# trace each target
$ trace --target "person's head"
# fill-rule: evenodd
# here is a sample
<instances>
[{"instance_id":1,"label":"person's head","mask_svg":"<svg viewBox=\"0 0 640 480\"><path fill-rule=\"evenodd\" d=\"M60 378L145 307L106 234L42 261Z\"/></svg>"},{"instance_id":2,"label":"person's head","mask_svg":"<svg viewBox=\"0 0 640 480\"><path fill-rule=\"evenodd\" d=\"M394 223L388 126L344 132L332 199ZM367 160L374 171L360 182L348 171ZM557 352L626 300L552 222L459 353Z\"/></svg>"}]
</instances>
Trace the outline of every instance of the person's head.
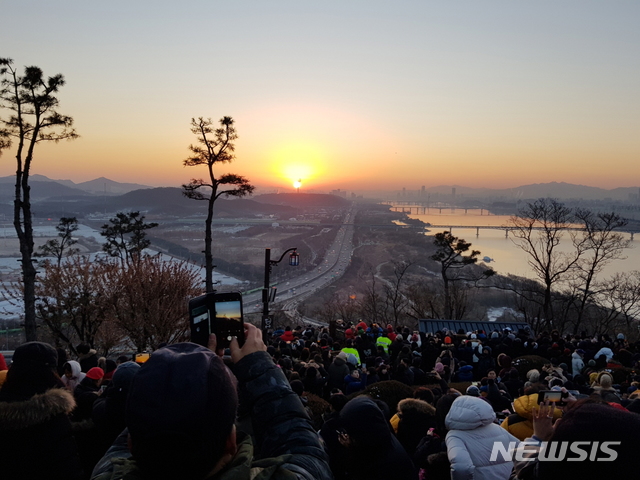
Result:
<instances>
[{"instance_id":1,"label":"person's head","mask_svg":"<svg viewBox=\"0 0 640 480\"><path fill-rule=\"evenodd\" d=\"M347 403L341 411L340 416L341 423L349 438L348 447L353 453L369 456L372 452L378 450L383 452L389 448L393 442L393 435L383 412L373 399L365 396L358 396Z\"/></svg>"},{"instance_id":2,"label":"person's head","mask_svg":"<svg viewBox=\"0 0 640 480\"><path fill-rule=\"evenodd\" d=\"M71 360L66 362L63 366L63 375L69 379L74 378L79 378L81 375L81 368L80 364L76 361Z\"/></svg>"},{"instance_id":3,"label":"person's head","mask_svg":"<svg viewBox=\"0 0 640 480\"><path fill-rule=\"evenodd\" d=\"M144 474L150 478L202 478L212 471L225 455L234 455L236 450L235 431L234 425L238 401L236 390L236 380L218 356L208 349L191 343L179 343L157 350L137 372L131 384L126 411L126 419L130 435L132 453Z\"/></svg>"},{"instance_id":4,"label":"person's head","mask_svg":"<svg viewBox=\"0 0 640 480\"><path fill-rule=\"evenodd\" d=\"M90 351L90 346L87 344L80 344L76 347L76 351L77 351L79 355L85 355L89 353Z\"/></svg>"},{"instance_id":5,"label":"person's head","mask_svg":"<svg viewBox=\"0 0 640 480\"><path fill-rule=\"evenodd\" d=\"M116 363L118 365L131 361L131 358L125 355L122 355L117 358Z\"/></svg>"},{"instance_id":6,"label":"person's head","mask_svg":"<svg viewBox=\"0 0 640 480\"><path fill-rule=\"evenodd\" d=\"M96 387L100 386L104 377L104 371L102 368L98 367L92 367L86 374L86 379L90 379L94 384Z\"/></svg>"},{"instance_id":7,"label":"person's head","mask_svg":"<svg viewBox=\"0 0 640 480\"><path fill-rule=\"evenodd\" d=\"M497 375L495 370L491 369L490 368L487 372L487 378L490 379L495 380L497 379Z\"/></svg>"},{"instance_id":8,"label":"person's head","mask_svg":"<svg viewBox=\"0 0 640 480\"><path fill-rule=\"evenodd\" d=\"M435 397L431 389L424 387L419 387L414 391L413 398L422 400L434 406L435 401Z\"/></svg>"},{"instance_id":9,"label":"person's head","mask_svg":"<svg viewBox=\"0 0 640 480\"><path fill-rule=\"evenodd\" d=\"M582 442L580 448L585 455L583 461L539 462L539 478L551 480L573 478L609 478L614 471L616 477L624 477L637 472L637 446L640 441L640 415L615 408L608 404L586 399L574 403L555 424L549 442L568 442L569 446ZM612 461L599 461L599 459L607 459L612 457L612 451L617 457ZM608 452L601 447L607 442L620 442L609 444ZM576 458L577 454L568 452L566 456Z\"/></svg>"},{"instance_id":10,"label":"person's head","mask_svg":"<svg viewBox=\"0 0 640 480\"><path fill-rule=\"evenodd\" d=\"M57 371L58 359L56 350L50 345L40 342L28 342L17 347L12 358L12 364L7 373L6 379L0 391L0 397L15 400L26 400L37 394L42 394L52 388L63 386Z\"/></svg>"},{"instance_id":11,"label":"person's head","mask_svg":"<svg viewBox=\"0 0 640 480\"><path fill-rule=\"evenodd\" d=\"M612 388L613 380L611 375L607 373L604 373L599 376L598 384L599 382L600 387L606 390Z\"/></svg>"}]
</instances>

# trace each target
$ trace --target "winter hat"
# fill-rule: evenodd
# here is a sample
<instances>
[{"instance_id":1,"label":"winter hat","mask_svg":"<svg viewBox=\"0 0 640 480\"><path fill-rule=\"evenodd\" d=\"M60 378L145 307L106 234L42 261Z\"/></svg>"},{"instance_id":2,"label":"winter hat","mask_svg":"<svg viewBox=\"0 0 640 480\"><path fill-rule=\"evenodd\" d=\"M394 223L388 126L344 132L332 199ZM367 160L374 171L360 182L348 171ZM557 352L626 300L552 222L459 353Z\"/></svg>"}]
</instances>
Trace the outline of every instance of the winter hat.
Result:
<instances>
[{"instance_id":1,"label":"winter hat","mask_svg":"<svg viewBox=\"0 0 640 480\"><path fill-rule=\"evenodd\" d=\"M342 351L337 355L337 357L346 362L348 358L346 353Z\"/></svg>"},{"instance_id":2,"label":"winter hat","mask_svg":"<svg viewBox=\"0 0 640 480\"><path fill-rule=\"evenodd\" d=\"M613 379L612 378L609 374L604 374L600 376L599 381L600 386L604 389L610 389L612 386Z\"/></svg>"},{"instance_id":3,"label":"winter hat","mask_svg":"<svg viewBox=\"0 0 640 480\"><path fill-rule=\"evenodd\" d=\"M588 361L588 366L591 367L595 367L596 365L596 364L595 360L592 359Z\"/></svg>"},{"instance_id":4,"label":"winter hat","mask_svg":"<svg viewBox=\"0 0 640 480\"><path fill-rule=\"evenodd\" d=\"M298 396L302 396L304 392L304 384L299 380L293 380L290 384L290 385L292 389Z\"/></svg>"},{"instance_id":5,"label":"winter hat","mask_svg":"<svg viewBox=\"0 0 640 480\"><path fill-rule=\"evenodd\" d=\"M581 355L584 355L586 352L582 349L577 349L576 352Z\"/></svg>"},{"instance_id":6,"label":"winter hat","mask_svg":"<svg viewBox=\"0 0 640 480\"><path fill-rule=\"evenodd\" d=\"M204 478L223 454L225 445L235 420L238 402L236 380L218 356L207 348L191 343L178 343L156 350L146 363L138 370L131 385L126 408L126 420L131 438L132 453L136 458L141 469L149 478ZM264 355L264 362L269 358L267 353L259 352L253 355Z\"/></svg>"},{"instance_id":7,"label":"winter hat","mask_svg":"<svg viewBox=\"0 0 640 480\"><path fill-rule=\"evenodd\" d=\"M441 363L439 362L435 364L435 368L436 372L441 373L445 372L444 371L444 365Z\"/></svg>"},{"instance_id":8,"label":"winter hat","mask_svg":"<svg viewBox=\"0 0 640 480\"><path fill-rule=\"evenodd\" d=\"M129 361L119 365L113 375L112 380L112 386L120 391L127 391L135 375L141 368L136 362Z\"/></svg>"},{"instance_id":9,"label":"winter hat","mask_svg":"<svg viewBox=\"0 0 640 480\"><path fill-rule=\"evenodd\" d=\"M447 335L444 339L444 343L447 344L451 344L452 342L450 337L448 336Z\"/></svg>"},{"instance_id":10,"label":"winter hat","mask_svg":"<svg viewBox=\"0 0 640 480\"><path fill-rule=\"evenodd\" d=\"M471 334L471 337L469 338L473 339L477 339L477 335L475 334Z\"/></svg>"},{"instance_id":11,"label":"winter hat","mask_svg":"<svg viewBox=\"0 0 640 480\"><path fill-rule=\"evenodd\" d=\"M466 394L469 395L477 397L481 396L480 395L480 391L477 386L473 385L470 385L466 390Z\"/></svg>"},{"instance_id":12,"label":"winter hat","mask_svg":"<svg viewBox=\"0 0 640 480\"><path fill-rule=\"evenodd\" d=\"M396 337L396 339L402 341L404 338L402 334L398 334Z\"/></svg>"},{"instance_id":13,"label":"winter hat","mask_svg":"<svg viewBox=\"0 0 640 480\"><path fill-rule=\"evenodd\" d=\"M625 335L621 333L620 332L617 336L618 341L619 340L623 340L625 339Z\"/></svg>"},{"instance_id":14,"label":"winter hat","mask_svg":"<svg viewBox=\"0 0 640 480\"><path fill-rule=\"evenodd\" d=\"M103 378L104 376L104 372L101 368L97 367L92 367L86 374L86 378L89 378L93 380L98 380Z\"/></svg>"},{"instance_id":15,"label":"winter hat","mask_svg":"<svg viewBox=\"0 0 640 480\"><path fill-rule=\"evenodd\" d=\"M40 366L44 366L52 368L57 368L58 358L57 352L51 345L41 342L28 342L17 347L12 358L12 368L17 367Z\"/></svg>"}]
</instances>

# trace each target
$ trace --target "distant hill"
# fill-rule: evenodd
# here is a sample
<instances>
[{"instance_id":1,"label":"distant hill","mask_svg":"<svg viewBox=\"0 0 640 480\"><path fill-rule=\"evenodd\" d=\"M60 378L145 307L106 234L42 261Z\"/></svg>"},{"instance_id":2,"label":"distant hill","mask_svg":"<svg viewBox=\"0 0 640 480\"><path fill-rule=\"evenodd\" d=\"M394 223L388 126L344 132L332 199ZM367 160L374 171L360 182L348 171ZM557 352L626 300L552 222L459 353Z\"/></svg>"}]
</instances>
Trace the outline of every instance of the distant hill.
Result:
<instances>
[{"instance_id":1,"label":"distant hill","mask_svg":"<svg viewBox=\"0 0 640 480\"><path fill-rule=\"evenodd\" d=\"M54 180L42 175L34 174L30 176L30 183L36 182L45 183L55 183L70 188L93 194L104 195L120 195L134 190L151 188L153 187L131 183L121 183L102 177L88 181L75 184L72 180ZM0 177L0 185L15 183L15 176L7 176L5 177Z\"/></svg>"},{"instance_id":2,"label":"distant hill","mask_svg":"<svg viewBox=\"0 0 640 480\"><path fill-rule=\"evenodd\" d=\"M141 189L149 189L153 187L132 183L122 183L111 180L104 177L102 177L89 181L78 183L76 187L85 191L96 194L101 194L114 195L118 195Z\"/></svg>"},{"instance_id":3,"label":"distant hill","mask_svg":"<svg viewBox=\"0 0 640 480\"><path fill-rule=\"evenodd\" d=\"M93 196L85 193L83 197L70 195L62 197L49 198L44 202L35 203L34 207L39 215L46 216L77 215L81 216L98 212L112 212L128 210L138 210L145 211L150 215L162 215L178 217L186 217L206 214L207 202L191 200L183 196L181 188L171 187L161 187L136 190L122 195L114 196ZM228 217L250 217L256 215L276 215L290 217L297 215L299 210L291 206L260 203L250 199L238 199L232 200L218 199L215 204L214 214L215 218Z\"/></svg>"},{"instance_id":4,"label":"distant hill","mask_svg":"<svg viewBox=\"0 0 640 480\"><path fill-rule=\"evenodd\" d=\"M70 196L90 196L90 194L82 190L75 188L71 188L56 182L48 181L35 181L30 181L31 191L31 199L35 202L53 197ZM15 193L14 184L7 181L0 181L0 201L4 202L13 200ZM16 178L12 177L14 183Z\"/></svg>"},{"instance_id":5,"label":"distant hill","mask_svg":"<svg viewBox=\"0 0 640 480\"><path fill-rule=\"evenodd\" d=\"M456 188L456 196L461 196L483 198L489 197L516 200L521 199L525 200L543 197L551 197L565 200L569 199L602 200L608 198L615 200L628 201L631 195L638 195L638 187L623 187L609 190L590 186L572 184L564 182L549 182L551 183L528 184L506 189L473 188L457 185L441 185L427 189L428 194L452 195L452 189Z\"/></svg>"},{"instance_id":6,"label":"distant hill","mask_svg":"<svg viewBox=\"0 0 640 480\"><path fill-rule=\"evenodd\" d=\"M255 202L277 205L286 205L299 208L312 207L324 207L341 208L347 206L350 202L343 198L335 195L325 194L299 193L273 193L269 194L265 194L254 197Z\"/></svg>"}]
</instances>

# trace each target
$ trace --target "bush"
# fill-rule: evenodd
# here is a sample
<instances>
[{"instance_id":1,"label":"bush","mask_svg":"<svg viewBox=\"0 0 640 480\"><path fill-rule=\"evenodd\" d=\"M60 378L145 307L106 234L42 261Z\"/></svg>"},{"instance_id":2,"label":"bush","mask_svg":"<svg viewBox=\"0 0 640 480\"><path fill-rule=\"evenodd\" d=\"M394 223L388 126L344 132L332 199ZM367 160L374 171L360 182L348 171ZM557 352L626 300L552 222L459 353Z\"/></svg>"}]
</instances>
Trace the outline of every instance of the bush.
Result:
<instances>
[{"instance_id":1,"label":"bush","mask_svg":"<svg viewBox=\"0 0 640 480\"><path fill-rule=\"evenodd\" d=\"M353 393L349 398L349 400L361 395L366 395L373 399L379 399L383 401L387 404L392 415L396 413L399 401L405 398L413 397L413 388L395 380L376 382L365 389L365 390Z\"/></svg>"},{"instance_id":2,"label":"bush","mask_svg":"<svg viewBox=\"0 0 640 480\"><path fill-rule=\"evenodd\" d=\"M532 369L536 369L541 372L541 377L543 377L542 367L546 364L551 363L548 359L535 355L528 355L519 357L513 360L512 365L518 371L520 378L525 379L528 371Z\"/></svg>"}]
</instances>

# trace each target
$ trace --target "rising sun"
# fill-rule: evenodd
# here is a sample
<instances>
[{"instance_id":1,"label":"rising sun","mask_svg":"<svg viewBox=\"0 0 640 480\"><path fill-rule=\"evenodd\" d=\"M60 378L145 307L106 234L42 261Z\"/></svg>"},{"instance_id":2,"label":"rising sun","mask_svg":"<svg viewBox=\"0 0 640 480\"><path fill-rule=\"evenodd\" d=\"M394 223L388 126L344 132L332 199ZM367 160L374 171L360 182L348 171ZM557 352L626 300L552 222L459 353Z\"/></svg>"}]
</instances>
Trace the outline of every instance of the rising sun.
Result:
<instances>
[{"instance_id":1,"label":"rising sun","mask_svg":"<svg viewBox=\"0 0 640 480\"><path fill-rule=\"evenodd\" d=\"M301 187L302 183L301 179L299 179L293 182L293 184L294 188L299 189Z\"/></svg>"}]
</instances>

